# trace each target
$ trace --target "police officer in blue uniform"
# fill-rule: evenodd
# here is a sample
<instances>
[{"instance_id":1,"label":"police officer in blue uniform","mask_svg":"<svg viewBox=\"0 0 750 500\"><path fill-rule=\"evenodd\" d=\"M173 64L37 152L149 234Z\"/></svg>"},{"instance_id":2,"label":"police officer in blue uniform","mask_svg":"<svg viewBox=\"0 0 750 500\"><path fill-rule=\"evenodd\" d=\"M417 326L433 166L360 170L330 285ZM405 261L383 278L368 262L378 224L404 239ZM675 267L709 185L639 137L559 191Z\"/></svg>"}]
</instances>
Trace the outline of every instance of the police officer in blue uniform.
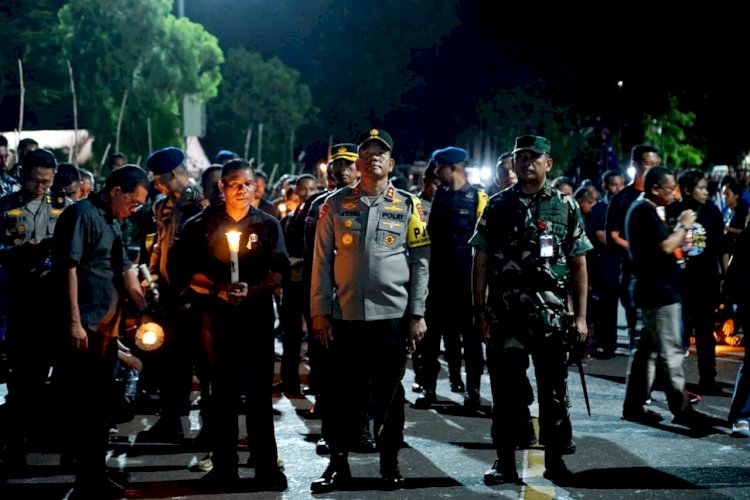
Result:
<instances>
[{"instance_id":1,"label":"police officer in blue uniform","mask_svg":"<svg viewBox=\"0 0 750 500\"><path fill-rule=\"evenodd\" d=\"M6 461L22 465L25 461L25 441L34 429L44 428L39 419L44 413L39 405L46 399L44 389L55 349L53 326L45 320L52 315L44 314L44 308L51 304L50 276L51 262L51 242L58 218L64 208L72 202L63 196L53 196L51 191L57 164L52 152L42 149L36 149L25 154L21 168L22 190L0 198L0 264L8 273L9 282L8 333L8 355L11 372L9 387L9 405L11 412L11 440Z\"/></svg>"},{"instance_id":2,"label":"police officer in blue uniform","mask_svg":"<svg viewBox=\"0 0 750 500\"><path fill-rule=\"evenodd\" d=\"M440 368L438 361L441 334L444 339L452 392L464 392L464 386L461 376L461 349L462 339L466 364L468 392L465 398L466 410L478 410L480 402L480 382L483 369L482 341L473 328L471 306L471 280L472 250L468 243L488 198L486 194L468 183L464 165L468 155L465 150L455 147L448 147L434 152L431 159L437 164L437 174L441 181L433 199L428 225L432 246L430 265L430 281L427 310L429 329L425 339L427 348L424 363L424 391L416 403L417 407L427 407L436 400L435 391L436 381Z\"/></svg>"}]
</instances>

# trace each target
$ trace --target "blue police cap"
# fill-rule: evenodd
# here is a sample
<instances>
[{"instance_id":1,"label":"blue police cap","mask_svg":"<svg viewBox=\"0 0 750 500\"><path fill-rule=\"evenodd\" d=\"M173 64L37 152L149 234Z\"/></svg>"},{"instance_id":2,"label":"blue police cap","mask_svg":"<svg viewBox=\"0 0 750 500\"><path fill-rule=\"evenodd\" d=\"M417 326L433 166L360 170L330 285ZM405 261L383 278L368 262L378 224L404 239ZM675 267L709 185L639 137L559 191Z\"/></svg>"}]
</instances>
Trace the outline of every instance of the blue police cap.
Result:
<instances>
[{"instance_id":1,"label":"blue police cap","mask_svg":"<svg viewBox=\"0 0 750 500\"><path fill-rule=\"evenodd\" d=\"M434 151L432 155L432 160L441 165L450 165L464 162L468 156L468 152L461 148L451 146Z\"/></svg>"},{"instance_id":2,"label":"blue police cap","mask_svg":"<svg viewBox=\"0 0 750 500\"><path fill-rule=\"evenodd\" d=\"M182 164L185 159L185 152L178 148L170 146L156 151L149 156L146 162L146 167L152 172L157 175L162 174L169 173Z\"/></svg>"},{"instance_id":3,"label":"blue police cap","mask_svg":"<svg viewBox=\"0 0 750 500\"><path fill-rule=\"evenodd\" d=\"M228 150L222 150L217 153L217 154L215 159L217 163L221 163L226 160L236 159L240 158L239 155L232 151Z\"/></svg>"}]
</instances>

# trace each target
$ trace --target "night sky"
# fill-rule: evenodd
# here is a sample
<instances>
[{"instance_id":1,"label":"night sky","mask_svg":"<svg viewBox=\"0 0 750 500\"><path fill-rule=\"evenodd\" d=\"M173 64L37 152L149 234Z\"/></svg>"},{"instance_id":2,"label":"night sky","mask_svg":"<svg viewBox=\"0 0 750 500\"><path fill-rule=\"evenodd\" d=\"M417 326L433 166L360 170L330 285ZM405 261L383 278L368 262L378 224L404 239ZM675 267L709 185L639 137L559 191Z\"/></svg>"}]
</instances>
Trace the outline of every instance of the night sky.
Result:
<instances>
[{"instance_id":1,"label":"night sky","mask_svg":"<svg viewBox=\"0 0 750 500\"><path fill-rule=\"evenodd\" d=\"M475 105L481 99L491 99L499 90L531 85L544 90L544 97L591 120L599 116L622 141L624 151L642 140L641 122L644 114L658 115L665 112L670 94L679 97L681 109L696 112L695 144L708 152L707 164L735 164L750 148L750 135L745 124L750 107L744 74L749 52L743 17L736 12L716 8L712 11L681 9L660 14L628 3L603 3L598 6L555 8L524 2L516 4L487 0L381 0L375 3L358 0L184 0L186 15L216 36L224 50L240 46L269 58L275 56L302 73L302 81L310 86L319 118L297 134L299 146L308 145L308 160L324 157L329 133L338 141L353 141L356 134L371 125L386 129L395 137L399 161L409 162L425 158L433 149L455 143L462 132L477 124ZM375 112L367 90L380 86L386 89L387 100L396 103L387 113ZM212 131L209 124L208 150L221 146L220 131ZM17 112L9 110L0 120L12 128ZM350 100L366 96L342 113L342 95ZM45 117L39 117L37 126L43 129Z\"/></svg>"},{"instance_id":2,"label":"night sky","mask_svg":"<svg viewBox=\"0 0 750 500\"><path fill-rule=\"evenodd\" d=\"M540 6L508 7L508 2L457 1L452 12L434 12L435 18L415 18L401 5L413 2L291 1L186 0L186 15L217 35L223 48L242 46L269 56L278 56L287 64L302 71L324 116L331 111L322 97L329 79L352 78L355 84L366 84L368 73L379 69L357 67L357 51L374 49L358 44L359 34L383 31L383 50L400 50L387 45L389 25L402 25L404 17L413 24L436 25L434 50L415 55L410 67L423 76L425 84L405 97L413 111L396 113L380 123L417 154L453 142L459 133L474 122L473 109L478 98L489 98L500 88L543 81L556 101L569 104L586 117L600 116L615 131L620 131L625 148L640 140L642 114L658 115L666 111L669 95L677 95L683 109L697 113L695 129L708 153L708 163L735 163L739 154L750 149L750 139L742 120L750 109L742 76L748 45L738 16L689 11L661 14L624 4L608 3L592 11L550 10ZM316 48L327 32L349 32L349 43L339 46L352 68L330 67L321 75ZM361 4L369 6L355 16L349 11ZM330 60L341 60L342 54L333 54Z\"/></svg>"}]
</instances>

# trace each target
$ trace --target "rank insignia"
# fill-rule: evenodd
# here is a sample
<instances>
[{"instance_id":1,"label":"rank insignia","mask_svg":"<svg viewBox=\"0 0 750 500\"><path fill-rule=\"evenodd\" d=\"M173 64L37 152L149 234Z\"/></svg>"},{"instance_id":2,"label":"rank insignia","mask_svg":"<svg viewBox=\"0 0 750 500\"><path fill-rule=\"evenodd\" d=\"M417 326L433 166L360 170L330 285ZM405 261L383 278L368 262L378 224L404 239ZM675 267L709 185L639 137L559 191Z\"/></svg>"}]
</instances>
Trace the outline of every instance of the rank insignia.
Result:
<instances>
[{"instance_id":1,"label":"rank insignia","mask_svg":"<svg viewBox=\"0 0 750 500\"><path fill-rule=\"evenodd\" d=\"M387 200L391 201L393 198L395 191L396 190L392 187L394 186L389 186L386 192L385 197Z\"/></svg>"},{"instance_id":2,"label":"rank insignia","mask_svg":"<svg viewBox=\"0 0 750 500\"><path fill-rule=\"evenodd\" d=\"M351 227L353 223L351 219L350 221L349 219L344 221L344 227L349 228Z\"/></svg>"},{"instance_id":3,"label":"rank insignia","mask_svg":"<svg viewBox=\"0 0 750 500\"><path fill-rule=\"evenodd\" d=\"M343 246L351 246L353 243L353 238L354 240L352 233L348 232L345 232L342 236L341 241Z\"/></svg>"},{"instance_id":4,"label":"rank insignia","mask_svg":"<svg viewBox=\"0 0 750 500\"><path fill-rule=\"evenodd\" d=\"M384 243L388 246L392 246L395 240L394 236L390 234L386 234L384 238Z\"/></svg>"}]
</instances>

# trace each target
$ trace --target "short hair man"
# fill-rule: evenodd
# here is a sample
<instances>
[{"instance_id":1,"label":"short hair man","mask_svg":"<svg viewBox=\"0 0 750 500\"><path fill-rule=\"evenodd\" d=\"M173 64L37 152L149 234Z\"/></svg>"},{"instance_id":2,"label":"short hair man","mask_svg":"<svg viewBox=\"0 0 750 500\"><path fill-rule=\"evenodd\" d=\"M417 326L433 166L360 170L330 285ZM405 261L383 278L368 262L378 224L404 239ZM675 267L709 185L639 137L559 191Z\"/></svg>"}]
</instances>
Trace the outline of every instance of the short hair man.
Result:
<instances>
[{"instance_id":1,"label":"short hair man","mask_svg":"<svg viewBox=\"0 0 750 500\"><path fill-rule=\"evenodd\" d=\"M213 408L211 437L213 470L201 479L208 489L232 488L232 484L237 482L238 390L242 386L246 398L250 454L255 463L255 479L262 490L284 491L287 486L287 479L277 466L277 449L275 440L271 388L273 379L274 347L272 291L281 285L283 275L288 273L289 262L279 221L252 206L255 175L246 160L231 160L223 166L220 187L224 193L225 203L219 206L210 206L186 224L175 245L174 258L193 291L203 295L204 322L212 332L214 355L211 404ZM226 233L230 231L239 232L237 279L232 280L231 253Z\"/></svg>"},{"instance_id":2,"label":"short hair man","mask_svg":"<svg viewBox=\"0 0 750 500\"><path fill-rule=\"evenodd\" d=\"M639 422L658 422L662 418L660 414L644 408L644 402L649 392L648 366L652 358L656 359L657 377L663 382L669 408L674 416L674 422L692 426L696 424L698 413L691 409L685 390L685 381L683 367L684 353L681 340L681 311L679 281L681 270L674 252L683 245L687 229L696 221L696 212L690 208L679 214L677 224L672 231L658 213L657 207L665 207L674 201L674 194L677 187L674 177L666 167L658 166L648 170L643 179L643 195L629 207L625 222L625 235L629 244L628 252L631 259L635 282L633 289L636 306L643 310L644 325L630 365L623 408L623 419Z\"/></svg>"},{"instance_id":3,"label":"short hair man","mask_svg":"<svg viewBox=\"0 0 750 500\"><path fill-rule=\"evenodd\" d=\"M71 202L63 196L53 194L51 190L57 165L54 155L44 148L25 153L20 173L22 189L0 198L0 264L8 275L7 300L7 334L8 360L11 370L9 389L9 440L6 454L8 463L22 466L25 462L25 440L38 431L44 425L39 419L48 412L43 406L48 399L45 394L47 377L56 353L54 322L50 322L51 315L39 313L49 309L54 302L54 292L50 283L51 245L60 215Z\"/></svg>"},{"instance_id":4,"label":"short hair man","mask_svg":"<svg viewBox=\"0 0 750 500\"><path fill-rule=\"evenodd\" d=\"M462 393L466 390L464 404L466 411L475 412L480 408L480 383L484 365L481 336L477 335L472 326L471 301L471 280L472 250L468 243L478 220L487 203L488 195L468 183L465 164L469 155L465 150L455 147L448 147L434 151L432 155L441 183L432 202L428 228L431 240L430 278L427 314L432 327L424 340L424 356L425 370L423 379L424 390L414 405L425 409L436 402L436 384L440 366L438 360L441 336L445 344L445 358L448 363L451 391ZM465 361L467 377L465 387L461 375L462 356Z\"/></svg>"},{"instance_id":5,"label":"short hair man","mask_svg":"<svg viewBox=\"0 0 750 500\"><path fill-rule=\"evenodd\" d=\"M134 165L126 165L110 173L103 189L88 198L68 207L61 216L54 236L53 269L61 287L63 308L60 324L67 326L67 335L72 348L63 359L63 378L70 386L71 431L75 434L76 473L75 494L83 498L124 498L124 488L107 477L105 460L107 451L109 422L106 402L110 389L117 353L117 342L110 341L119 335L116 325L120 324L121 310L120 290L124 289L140 311L145 310L146 305L137 276L127 256L119 223L140 208L147 199L148 179L146 172Z\"/></svg>"},{"instance_id":6,"label":"short hair man","mask_svg":"<svg viewBox=\"0 0 750 500\"><path fill-rule=\"evenodd\" d=\"M357 166L362 178L357 186L343 188L328 197L321 211L315 238L311 300L312 330L317 340L334 351L335 364L346 376L337 377L332 396L334 408L323 416L333 432L329 435L330 463L323 475L310 486L313 492L326 492L341 488L351 477L347 456L350 444L362 430L358 418L371 393L373 399L372 412L380 455L381 475L385 488L398 489L405 482L399 469L398 452L403 440L404 417L402 377L408 337L412 346L423 336L426 329L424 314L428 275L429 243L420 201L410 193L398 190L387 179L396 164L392 156L393 141L387 132L374 128L359 136ZM366 389L372 381L372 393ZM408 335L403 327L408 322Z\"/></svg>"},{"instance_id":7,"label":"short hair man","mask_svg":"<svg viewBox=\"0 0 750 500\"><path fill-rule=\"evenodd\" d=\"M529 354L533 357L537 383L541 430L545 439L545 477L555 482L564 483L571 476L561 457L572 449L572 430L567 405L567 376L565 342L568 328L574 328L580 342L587 337L586 304L588 287L585 254L593 247L586 236L580 211L574 200L551 186L546 177L553 165L550 141L543 137L530 135L516 138L514 153L514 167L519 179L518 184L492 197L482 215L470 243L474 247L473 290L477 326L487 342L488 360L494 402L492 433L498 459L484 477L486 485L518 481L514 455L519 423L526 412L528 401L526 372ZM577 310L572 318L567 304L568 284L572 286Z\"/></svg>"}]
</instances>

